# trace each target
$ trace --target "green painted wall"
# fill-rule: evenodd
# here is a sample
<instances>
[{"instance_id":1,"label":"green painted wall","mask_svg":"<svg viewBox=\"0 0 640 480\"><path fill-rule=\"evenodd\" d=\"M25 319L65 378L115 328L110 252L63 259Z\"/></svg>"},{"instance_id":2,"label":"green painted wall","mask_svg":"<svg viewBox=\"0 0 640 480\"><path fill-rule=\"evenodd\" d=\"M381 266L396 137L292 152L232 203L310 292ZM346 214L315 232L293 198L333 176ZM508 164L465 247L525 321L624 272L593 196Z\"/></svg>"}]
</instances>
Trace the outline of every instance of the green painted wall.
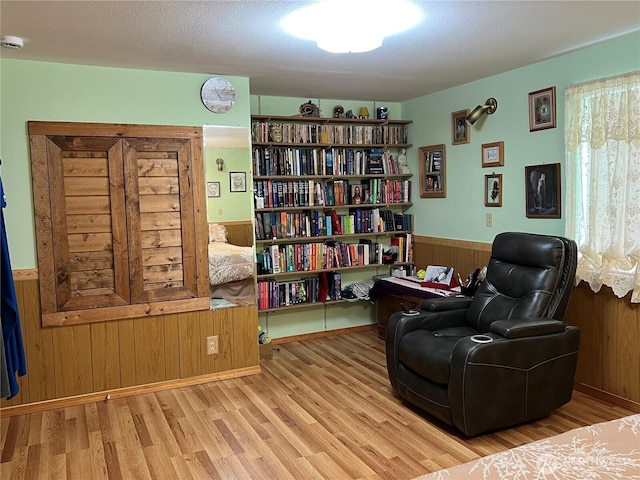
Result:
<instances>
[{"instance_id":1,"label":"green painted wall","mask_svg":"<svg viewBox=\"0 0 640 480\"><path fill-rule=\"evenodd\" d=\"M237 93L237 103L229 112L220 115L209 112L201 103L199 94L202 84L213 75L95 67L4 59L0 59L0 153L3 161L1 172L8 202L5 216L13 269L27 269L36 267L36 258L28 135L26 122L32 120L176 125L185 126L210 124L250 126L249 78L227 77L235 86ZM247 158L246 170L250 164ZM243 216L250 219L250 213Z\"/></svg>"},{"instance_id":2,"label":"green painted wall","mask_svg":"<svg viewBox=\"0 0 640 480\"><path fill-rule=\"evenodd\" d=\"M547 163L561 163L562 197L566 194L564 187L564 90L568 85L640 69L640 32L546 61L406 102L402 106L403 117L415 121L410 127L409 137L414 146L408 153L409 163L417 179L417 160L418 146L446 143L447 175L447 197L443 199L420 199L416 181L413 193L414 205L410 211L415 215L415 233L421 235L487 242L491 242L497 233L508 230L558 234L564 234L566 211L560 219L528 219L525 214L525 166ZM528 117L528 93L552 86L556 86L557 114L557 128L530 132ZM451 141L451 113L483 104L490 96L498 100L498 109L493 115L484 117L471 128L471 140L468 144L452 146ZM502 207L484 207L484 174L503 173L503 192ZM481 168L481 144L504 141L505 149L505 166L496 168ZM485 214L492 212L494 227L485 227Z\"/></svg>"},{"instance_id":3,"label":"green painted wall","mask_svg":"<svg viewBox=\"0 0 640 480\"><path fill-rule=\"evenodd\" d=\"M563 136L564 88L569 84L640 69L640 32L576 52L403 103L381 103L389 108L389 117L411 119L410 140L414 147L407 152L410 165L417 179L417 152L419 146L445 143L447 151L447 199L420 199L416 187L413 194L416 233L422 235L490 242L499 231L520 230L547 233L564 233L564 211L561 219L526 219L524 207L524 166L544 163L564 163ZM296 115L301 104L310 100L319 106L324 116L331 116L334 106L338 104L357 113L361 106L367 106L372 117L380 103L369 101L346 101L327 99L250 96L248 78L229 77L238 92L237 105L227 114L215 115L204 108L199 99L200 86L212 75L107 68L0 59L0 154L3 160L1 171L9 204L5 212L13 269L35 268L36 264L30 165L26 121L35 120L183 125L207 125L250 126L250 114ZM251 195L228 193L228 171L246 170L248 190L251 176L249 159L245 159L246 150L235 160L235 153L206 148L204 154L207 179L221 182L221 199L208 199L209 220L229 221L246 218L245 212L251 212ZM269 316L270 332L274 337L339 328L373 322L371 308L340 307L324 309L295 310L290 313ZM528 93L551 86L557 89L557 129L528 132ZM451 146L451 112L473 107L491 97L498 98L498 110L472 127L470 144ZM484 208L484 174L503 173L503 207ZM486 169L481 168L481 144L496 141L505 141L505 167ZM224 172L211 171L219 154L232 156ZM494 228L485 227L485 215L488 211L494 214ZM359 279L348 274L345 284ZM223 208L223 215L217 215L218 208Z\"/></svg>"}]
</instances>

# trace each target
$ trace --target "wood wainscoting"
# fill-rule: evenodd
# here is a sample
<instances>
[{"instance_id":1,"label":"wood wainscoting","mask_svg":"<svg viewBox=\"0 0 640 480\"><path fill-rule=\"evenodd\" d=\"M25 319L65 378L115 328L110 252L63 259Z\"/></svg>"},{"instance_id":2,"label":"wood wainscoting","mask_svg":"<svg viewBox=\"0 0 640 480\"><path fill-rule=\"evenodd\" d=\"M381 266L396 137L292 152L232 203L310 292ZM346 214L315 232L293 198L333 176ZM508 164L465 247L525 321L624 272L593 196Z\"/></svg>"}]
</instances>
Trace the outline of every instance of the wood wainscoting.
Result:
<instances>
[{"instance_id":1,"label":"wood wainscoting","mask_svg":"<svg viewBox=\"0 0 640 480\"><path fill-rule=\"evenodd\" d=\"M596 294L582 281L574 290L565 319L567 323L578 326L581 331L580 351L576 376L576 389L595 395L616 404L640 411L640 304L631 304L629 295L622 299L617 298L608 287L604 287ZM464 277L476 268L487 264L490 254L491 244L421 236L416 236L414 242L414 258L417 266L422 269L427 265L442 265L451 266Z\"/></svg>"},{"instance_id":2,"label":"wood wainscoting","mask_svg":"<svg viewBox=\"0 0 640 480\"><path fill-rule=\"evenodd\" d=\"M68 326L42 327L37 271L15 271L14 276L27 362L28 375L18 378L20 392L10 400L2 399L0 405L3 409L2 415L11 415L11 407L79 396L122 389L135 392L132 387L175 381L176 385L182 385L186 379L201 377L202 381L211 381L217 373L230 372L256 373L260 371L257 338L257 305L163 315ZM206 356L206 336L219 335L219 354Z\"/></svg>"}]
</instances>

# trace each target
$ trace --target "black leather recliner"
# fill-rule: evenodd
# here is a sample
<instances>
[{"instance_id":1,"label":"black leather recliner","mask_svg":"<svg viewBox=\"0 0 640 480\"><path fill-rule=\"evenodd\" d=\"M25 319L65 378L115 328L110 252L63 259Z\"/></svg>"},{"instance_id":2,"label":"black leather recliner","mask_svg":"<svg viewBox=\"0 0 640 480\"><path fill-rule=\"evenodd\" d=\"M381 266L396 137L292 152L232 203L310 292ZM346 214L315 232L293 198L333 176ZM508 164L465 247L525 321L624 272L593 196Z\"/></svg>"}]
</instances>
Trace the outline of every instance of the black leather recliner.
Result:
<instances>
[{"instance_id":1,"label":"black leather recliner","mask_svg":"<svg viewBox=\"0 0 640 480\"><path fill-rule=\"evenodd\" d=\"M573 288L577 259L577 249L574 241L561 237L522 233L502 233L495 237L485 279L473 297L425 299L413 315L401 311L390 316L385 344L389 379L402 398L469 436L529 421L546 415L571 400L579 345L579 329L561 322Z\"/></svg>"}]
</instances>

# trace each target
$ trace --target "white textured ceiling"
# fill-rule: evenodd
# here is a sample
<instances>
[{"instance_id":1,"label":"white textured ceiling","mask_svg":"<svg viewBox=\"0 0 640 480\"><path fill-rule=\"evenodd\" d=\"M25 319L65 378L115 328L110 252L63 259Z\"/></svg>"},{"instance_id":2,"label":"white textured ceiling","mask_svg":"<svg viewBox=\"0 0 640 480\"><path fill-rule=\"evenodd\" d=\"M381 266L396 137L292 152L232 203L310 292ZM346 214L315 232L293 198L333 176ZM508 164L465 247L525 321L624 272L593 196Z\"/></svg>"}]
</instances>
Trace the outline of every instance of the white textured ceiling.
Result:
<instances>
[{"instance_id":1,"label":"white textured ceiling","mask_svg":"<svg viewBox=\"0 0 640 480\"><path fill-rule=\"evenodd\" d=\"M381 49L361 54L331 54L318 49L313 42L293 39L280 29L279 21L291 10L307 4L310 0L112 1L62 1L0 0L0 34L24 37L25 45L22 50L1 49L0 56L54 62L250 77L251 94L360 100L403 101L534 63L640 29L640 1L414 1L424 10L424 22L415 29L386 39ZM351 29L374 29L376 25L343 25Z\"/></svg>"}]
</instances>

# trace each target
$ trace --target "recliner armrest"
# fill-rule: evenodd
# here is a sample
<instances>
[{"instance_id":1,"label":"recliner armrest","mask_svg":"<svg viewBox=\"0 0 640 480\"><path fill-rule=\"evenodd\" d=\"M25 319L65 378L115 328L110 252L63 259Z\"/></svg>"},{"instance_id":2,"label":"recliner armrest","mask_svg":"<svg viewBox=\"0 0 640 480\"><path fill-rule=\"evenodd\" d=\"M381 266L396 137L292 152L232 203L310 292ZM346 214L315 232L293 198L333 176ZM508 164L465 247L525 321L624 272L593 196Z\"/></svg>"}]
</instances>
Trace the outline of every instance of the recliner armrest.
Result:
<instances>
[{"instance_id":1,"label":"recliner armrest","mask_svg":"<svg viewBox=\"0 0 640 480\"><path fill-rule=\"evenodd\" d=\"M468 309L473 297L462 296L464 297L445 297L423 300L420 304L420 309L432 312L436 312L460 309Z\"/></svg>"},{"instance_id":2,"label":"recliner armrest","mask_svg":"<svg viewBox=\"0 0 640 480\"><path fill-rule=\"evenodd\" d=\"M534 317L530 318L503 320L499 320L492 323L490 327L491 332L498 334L505 338L519 338L537 336L563 332L566 326L562 321L541 317Z\"/></svg>"}]
</instances>

